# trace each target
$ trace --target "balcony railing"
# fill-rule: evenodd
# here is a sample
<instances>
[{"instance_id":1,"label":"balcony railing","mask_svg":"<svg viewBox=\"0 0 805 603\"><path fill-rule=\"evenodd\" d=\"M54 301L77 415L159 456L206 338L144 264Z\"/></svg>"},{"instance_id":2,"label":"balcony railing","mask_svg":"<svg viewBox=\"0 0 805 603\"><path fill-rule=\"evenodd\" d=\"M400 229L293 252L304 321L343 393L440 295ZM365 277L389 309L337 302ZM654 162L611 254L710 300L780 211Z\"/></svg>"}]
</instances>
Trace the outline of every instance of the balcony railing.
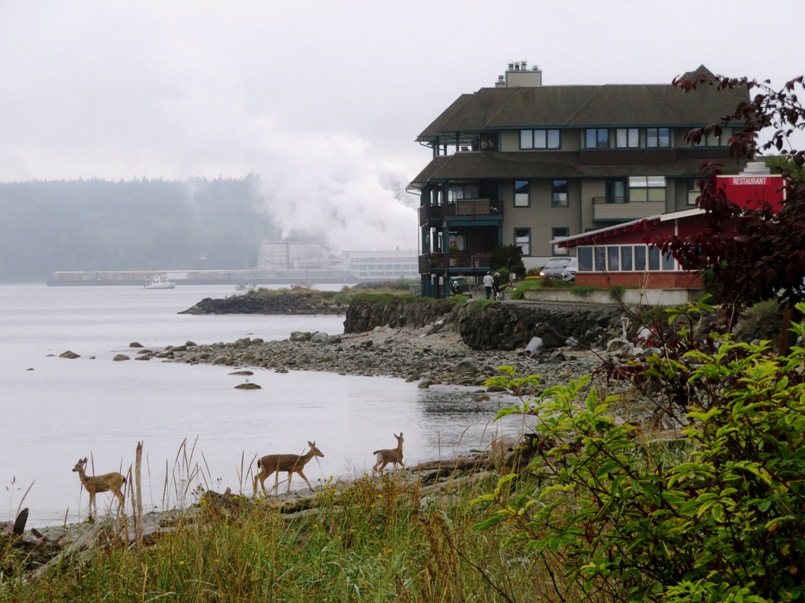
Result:
<instances>
[{"instance_id":1,"label":"balcony railing","mask_svg":"<svg viewBox=\"0 0 805 603\"><path fill-rule=\"evenodd\" d=\"M665 201L629 201L622 197L593 197L593 221L629 221L664 213L666 209L666 205Z\"/></svg>"},{"instance_id":2,"label":"balcony railing","mask_svg":"<svg viewBox=\"0 0 805 603\"><path fill-rule=\"evenodd\" d=\"M489 268L490 253L484 252L453 252L449 253L432 253L419 256L419 273L442 272L458 272L464 270L471 270L480 271Z\"/></svg>"},{"instance_id":3,"label":"balcony railing","mask_svg":"<svg viewBox=\"0 0 805 603\"><path fill-rule=\"evenodd\" d=\"M463 199L442 205L428 206L420 206L419 213L420 226L424 226L431 220L436 220L441 221L444 217L461 216L495 216L502 215L502 209L503 205L501 202L487 199Z\"/></svg>"}]
</instances>

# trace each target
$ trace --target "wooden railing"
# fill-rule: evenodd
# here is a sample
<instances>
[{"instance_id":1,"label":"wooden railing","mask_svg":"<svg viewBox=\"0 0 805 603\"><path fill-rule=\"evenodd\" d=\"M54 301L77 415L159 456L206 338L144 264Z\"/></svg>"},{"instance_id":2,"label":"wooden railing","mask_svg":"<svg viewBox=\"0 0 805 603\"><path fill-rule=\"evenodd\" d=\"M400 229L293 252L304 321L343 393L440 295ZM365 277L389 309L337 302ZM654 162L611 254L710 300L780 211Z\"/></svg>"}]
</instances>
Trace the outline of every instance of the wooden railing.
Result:
<instances>
[{"instance_id":1,"label":"wooden railing","mask_svg":"<svg viewBox=\"0 0 805 603\"><path fill-rule=\"evenodd\" d=\"M449 253L432 253L419 256L419 273L447 271L473 270L478 271L489 268L490 253L484 252L453 252Z\"/></svg>"},{"instance_id":2,"label":"wooden railing","mask_svg":"<svg viewBox=\"0 0 805 603\"><path fill-rule=\"evenodd\" d=\"M461 216L495 216L502 215L502 211L503 203L487 199L462 199L452 203L448 203L444 205L422 206L419 209L419 216L420 226L427 224L429 220L437 220L441 221L444 217Z\"/></svg>"}]
</instances>

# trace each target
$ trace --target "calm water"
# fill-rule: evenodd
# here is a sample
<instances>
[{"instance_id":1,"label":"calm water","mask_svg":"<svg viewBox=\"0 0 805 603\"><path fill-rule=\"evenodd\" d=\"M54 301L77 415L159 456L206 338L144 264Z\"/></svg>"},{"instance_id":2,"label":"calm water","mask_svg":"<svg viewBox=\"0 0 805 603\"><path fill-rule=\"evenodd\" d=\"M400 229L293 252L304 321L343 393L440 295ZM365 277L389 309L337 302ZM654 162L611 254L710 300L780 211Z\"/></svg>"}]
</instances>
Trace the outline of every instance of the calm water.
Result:
<instances>
[{"instance_id":1,"label":"calm water","mask_svg":"<svg viewBox=\"0 0 805 603\"><path fill-rule=\"evenodd\" d=\"M259 369L248 379L262 386L261 390L234 390L244 377L229 375L233 368L137 361L112 362L117 352L136 357L129 344L135 340L147 347L163 347L191 340L200 344L233 341L244 336L284 340L293 330L343 333L343 316L198 316L177 314L205 297L224 297L237 294L231 286L179 286L173 290L149 290L133 287L47 287L43 285L0 285L0 367L3 435L0 442L0 522L14 517L21 500L30 509L29 528L76 521L85 517L87 498L72 467L80 457L92 457L96 473L119 470L124 473L133 465L138 441L144 445L143 496L147 510L167 508L195 500L188 492L198 485L222 491L227 487L251 494L251 469L257 456L274 452L303 453L308 440L315 441L326 457L309 462L305 471L313 486L320 480L354 477L371 469L374 449L395 447L394 433L404 432L406 465L482 448L498 433L520 431L520 420L491 424L495 411L511 401L503 396L480 402L470 388L436 387L424 391L402 379L357 377L318 372L276 373ZM109 508L109 494L97 496L102 513ZM68 349L82 356L71 361L57 357ZM297 475L292 489L305 485Z\"/></svg>"}]
</instances>

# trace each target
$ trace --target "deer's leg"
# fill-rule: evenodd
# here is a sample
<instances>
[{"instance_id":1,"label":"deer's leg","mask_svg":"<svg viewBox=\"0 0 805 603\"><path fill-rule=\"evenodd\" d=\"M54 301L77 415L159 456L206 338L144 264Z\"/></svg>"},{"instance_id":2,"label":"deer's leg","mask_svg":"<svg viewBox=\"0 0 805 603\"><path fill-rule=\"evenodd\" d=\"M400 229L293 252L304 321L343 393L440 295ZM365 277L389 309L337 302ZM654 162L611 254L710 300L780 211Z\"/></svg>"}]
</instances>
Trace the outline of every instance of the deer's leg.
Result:
<instances>
[{"instance_id":1,"label":"deer's leg","mask_svg":"<svg viewBox=\"0 0 805 603\"><path fill-rule=\"evenodd\" d=\"M123 512L124 506L124 497L120 490L115 490L114 493L119 502L119 511Z\"/></svg>"},{"instance_id":2,"label":"deer's leg","mask_svg":"<svg viewBox=\"0 0 805 603\"><path fill-rule=\"evenodd\" d=\"M300 476L304 479L310 490L314 490L313 489L308 480L301 469L298 472Z\"/></svg>"}]
</instances>

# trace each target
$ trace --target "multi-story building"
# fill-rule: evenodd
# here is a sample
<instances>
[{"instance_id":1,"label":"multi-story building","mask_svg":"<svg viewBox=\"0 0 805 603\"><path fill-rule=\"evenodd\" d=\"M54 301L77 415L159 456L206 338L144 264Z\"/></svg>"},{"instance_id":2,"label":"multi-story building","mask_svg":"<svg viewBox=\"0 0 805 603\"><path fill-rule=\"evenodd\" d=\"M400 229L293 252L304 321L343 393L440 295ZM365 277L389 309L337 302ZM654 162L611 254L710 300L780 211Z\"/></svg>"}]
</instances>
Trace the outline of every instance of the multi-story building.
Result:
<instances>
[{"instance_id":1,"label":"multi-story building","mask_svg":"<svg viewBox=\"0 0 805 603\"><path fill-rule=\"evenodd\" d=\"M452 277L479 277L489 269L489 255L496 246L519 244L527 268L542 266L548 257L569 253L567 248L556 245L557 239L654 215L695 207L697 172L705 160L724 163L723 173L737 173L743 165L729 159L727 142L732 132L729 127L694 146L685 140L686 133L728 115L749 96L746 88L719 90L706 85L688 93L669 84L646 85L542 86L542 71L523 62L510 64L495 86L460 96L419 135L416 141L432 149L433 159L408 187L420 194L419 222L421 234L419 265L423 295L446 296ZM713 76L703 65L695 73Z\"/></svg>"}]
</instances>

